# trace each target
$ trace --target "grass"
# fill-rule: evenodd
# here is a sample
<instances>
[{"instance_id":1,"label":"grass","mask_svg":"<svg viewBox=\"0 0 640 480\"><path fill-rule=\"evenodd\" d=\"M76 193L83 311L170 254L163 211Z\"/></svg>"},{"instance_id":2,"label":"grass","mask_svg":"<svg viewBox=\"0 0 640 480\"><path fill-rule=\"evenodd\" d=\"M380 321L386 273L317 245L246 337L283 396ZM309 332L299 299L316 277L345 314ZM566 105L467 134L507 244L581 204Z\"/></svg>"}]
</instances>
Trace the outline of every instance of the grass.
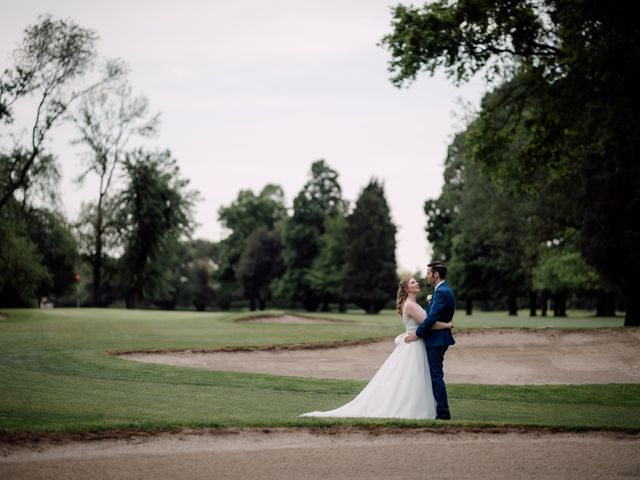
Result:
<instances>
[{"instance_id":1,"label":"grass","mask_svg":"<svg viewBox=\"0 0 640 480\"><path fill-rule=\"evenodd\" d=\"M424 426L439 425L436 421L418 421L299 419L297 415L306 411L332 408L351 400L366 382L339 380L322 380L211 371L132 362L107 355L108 351L160 348L206 348L323 342L338 340L386 337L397 334L400 327L398 318L390 310L374 317L357 313L316 315L343 321L334 324L292 325L238 323L234 321L240 314L86 309L61 309L57 310L6 310L7 320L0 320L0 431L80 431L129 428L153 429L181 427L249 427L358 425L367 424ZM640 385L612 385L517 386L449 385L450 404L456 418L449 424L465 426L510 425L580 429L589 428L640 431ZM483 327L570 328L620 327L623 318L597 319L574 311L567 319L510 317L503 313L479 313L471 317L460 314L456 320L458 329Z\"/></svg>"}]
</instances>

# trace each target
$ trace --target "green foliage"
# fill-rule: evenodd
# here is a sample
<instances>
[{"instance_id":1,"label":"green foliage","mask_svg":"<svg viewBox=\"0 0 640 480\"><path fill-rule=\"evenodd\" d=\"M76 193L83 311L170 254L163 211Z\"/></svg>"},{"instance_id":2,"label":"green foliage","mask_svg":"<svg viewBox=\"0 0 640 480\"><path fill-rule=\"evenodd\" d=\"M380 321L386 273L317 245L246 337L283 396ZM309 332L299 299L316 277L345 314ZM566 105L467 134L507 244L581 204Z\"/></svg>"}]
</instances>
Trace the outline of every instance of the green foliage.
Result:
<instances>
[{"instance_id":1,"label":"green foliage","mask_svg":"<svg viewBox=\"0 0 640 480\"><path fill-rule=\"evenodd\" d=\"M284 192L280 186L273 184L267 184L257 196L250 190L241 190L231 205L221 207L218 212L218 218L224 228L230 230L229 239L233 239L234 243L243 243L253 231L260 227L265 227L269 229L274 229L276 225L286 218L286 208L284 204ZM240 245L241 252L245 245Z\"/></svg>"},{"instance_id":2,"label":"green foliage","mask_svg":"<svg viewBox=\"0 0 640 480\"><path fill-rule=\"evenodd\" d=\"M71 20L58 20L49 15L39 16L38 22L25 28L23 40L13 54L14 65L4 70L0 76L0 122L9 126L15 119L14 106L34 97L36 108L33 124L29 128L28 144L18 144L8 153L0 152L0 208L4 207L19 190L25 191L36 181L48 182L47 174L52 172L52 157L44 151L49 132L64 119L64 115L72 102L97 85L122 74L117 65L110 64L105 73L92 85L80 86L78 82L91 68L96 57L95 44L97 37L95 32L81 27Z\"/></svg>"},{"instance_id":3,"label":"green foliage","mask_svg":"<svg viewBox=\"0 0 640 480\"><path fill-rule=\"evenodd\" d=\"M395 251L396 244L395 239L396 229L390 217L390 212L381 183L373 179L363 190L356 202L355 207L347 222L346 235L349 240L346 253L347 269L346 281L350 300L370 314L378 313L394 296L397 281Z\"/></svg>"},{"instance_id":4,"label":"green foliage","mask_svg":"<svg viewBox=\"0 0 640 480\"><path fill-rule=\"evenodd\" d=\"M530 271L535 260L539 239L534 227L534 203L529 196L504 186L500 187L472 160L471 152L476 145L475 140L470 134L473 125L466 131L458 134L449 148L445 164L445 184L439 198L425 202L428 239L434 244L434 256L449 262L449 280L456 292L457 297L468 302L475 299L490 299L501 301L506 295L511 304L510 308L515 311L515 300L520 292L526 292L531 286Z\"/></svg>"},{"instance_id":5,"label":"green foliage","mask_svg":"<svg viewBox=\"0 0 640 480\"><path fill-rule=\"evenodd\" d=\"M193 284L193 304L198 311L204 311L212 302L215 297L215 293L211 284L211 274L205 265L199 264L194 267L192 280Z\"/></svg>"},{"instance_id":6,"label":"green foliage","mask_svg":"<svg viewBox=\"0 0 640 480\"><path fill-rule=\"evenodd\" d=\"M220 244L219 267L215 275L218 285L218 301L220 308L228 309L232 300L239 298L241 288L237 272L238 263L250 235L261 226L271 230L284 221L287 216L284 200L284 192L280 186L268 183L257 196L250 190L241 190L236 199L231 205L221 207L218 212L220 223L231 232Z\"/></svg>"},{"instance_id":7,"label":"green foliage","mask_svg":"<svg viewBox=\"0 0 640 480\"><path fill-rule=\"evenodd\" d=\"M425 228L428 240L433 248L433 258L439 260L447 262L452 258L453 238L456 233L454 221L459 212L464 192L464 178L465 168L469 162L469 156L465 149L466 134L457 134L448 148L447 156L445 160L444 183L441 195L436 199L429 199L425 201L424 210L427 220Z\"/></svg>"},{"instance_id":8,"label":"green foliage","mask_svg":"<svg viewBox=\"0 0 640 480\"><path fill-rule=\"evenodd\" d=\"M640 170L640 125L637 121L640 103L637 86L640 82L640 33L626 6L598 0L587 2L569 2L518 0L470 0L466 1L439 1L420 8L399 6L394 9L393 32L382 40L391 53L392 81L398 85L412 81L421 70L432 73L441 68L455 81L464 81L482 70L487 78L504 82L483 103L475 129L475 158L486 165L492 175L506 184L513 184L541 199L547 219L548 239L556 238L567 226L579 229L582 254L606 279L625 293L627 325L640 325L640 258L636 254L640 238Z\"/></svg>"},{"instance_id":9,"label":"green foliage","mask_svg":"<svg viewBox=\"0 0 640 480\"><path fill-rule=\"evenodd\" d=\"M180 178L178 165L169 152L151 153L139 150L128 156L125 162L128 184L122 192L120 198L121 207L120 211L125 250L120 260L124 274L127 303L132 308L148 294L144 290L149 290L158 276L149 274L149 266L162 258L168 246L172 244L174 239L190 232L193 225L192 214L193 205L197 197L197 193L186 190L189 182Z\"/></svg>"},{"instance_id":10,"label":"green foliage","mask_svg":"<svg viewBox=\"0 0 640 480\"><path fill-rule=\"evenodd\" d=\"M25 211L21 205L12 200L0 210L0 305L11 306L32 306L44 297L61 297L70 292L75 284L75 275L78 258L76 243L68 227L60 215L44 209L34 209Z\"/></svg>"},{"instance_id":11,"label":"green foliage","mask_svg":"<svg viewBox=\"0 0 640 480\"><path fill-rule=\"evenodd\" d=\"M121 170L129 142L133 136L149 137L156 133L158 124L159 114L150 114L149 109L149 101L143 96L133 96L132 89L124 75L125 68L124 64L118 64L124 74L86 93L76 111L71 117L79 135L73 143L85 146L88 151L84 154L86 167L77 179L82 183L89 173L98 176L98 189L96 202L83 212L84 222L88 221L90 215L91 235L84 238L92 254L87 257L92 265L93 298L92 303L97 306L101 304L101 292L103 280L103 273L112 227L116 221L117 207L114 202L113 180ZM90 229L85 224L84 229Z\"/></svg>"},{"instance_id":12,"label":"green foliage","mask_svg":"<svg viewBox=\"0 0 640 480\"><path fill-rule=\"evenodd\" d=\"M283 234L283 258L286 272L278 283L276 290L280 296L291 301L300 302L304 308L310 311L316 310L323 300L309 283L308 276L314 261L320 254L322 247L322 237L325 227L325 222L328 217L345 216L347 209L347 204L342 198L342 192L338 180L338 174L323 160L318 160L311 165L311 178L304 186L294 200L294 209L292 217L286 222Z\"/></svg>"},{"instance_id":13,"label":"green foliage","mask_svg":"<svg viewBox=\"0 0 640 480\"><path fill-rule=\"evenodd\" d=\"M534 287L539 290L546 290L553 294L565 291L582 292L594 290L600 282L599 278L594 268L587 264L576 246L576 232L569 230L562 239L543 247L544 249L533 272L533 279Z\"/></svg>"},{"instance_id":14,"label":"green foliage","mask_svg":"<svg viewBox=\"0 0 640 480\"><path fill-rule=\"evenodd\" d=\"M250 234L238 263L237 275L243 288L245 297L251 301L251 310L255 310L257 301L261 310L264 310L266 302L270 295L271 282L282 274L283 267L281 234L279 229L270 230L265 227L259 227Z\"/></svg>"},{"instance_id":15,"label":"green foliage","mask_svg":"<svg viewBox=\"0 0 640 480\"><path fill-rule=\"evenodd\" d=\"M309 284L315 293L321 300L324 306L328 306L329 303L338 302L340 310L344 310L347 299L346 287L346 251L348 242L346 218L340 215L325 218L324 232L320 239L320 252L312 264L307 276Z\"/></svg>"},{"instance_id":16,"label":"green foliage","mask_svg":"<svg viewBox=\"0 0 640 480\"><path fill-rule=\"evenodd\" d=\"M468 80L479 72L484 72L488 78L503 78L510 74L515 63L514 56L521 62L534 63L533 56L540 57L557 55L559 51L551 26L542 19L538 7L534 2L526 0L469 0L463 1L439 0L420 7L399 5L393 8L392 32L384 37L381 43L391 52L390 70L393 74L392 81L395 85L400 86L415 79L420 72L425 71L433 75L441 67L449 77L459 82Z\"/></svg>"},{"instance_id":17,"label":"green foliage","mask_svg":"<svg viewBox=\"0 0 640 480\"><path fill-rule=\"evenodd\" d=\"M42 257L36 245L30 240L25 231L26 227L19 217L13 216L12 205L10 204L0 210L0 306L34 306L38 297L38 290L45 286L50 287L52 283L51 277L42 263Z\"/></svg>"},{"instance_id":18,"label":"green foliage","mask_svg":"<svg viewBox=\"0 0 640 480\"><path fill-rule=\"evenodd\" d=\"M43 261L43 266L49 272L50 280L42 283L38 290L38 297L61 297L70 293L75 286L75 276L79 259L77 244L70 230L62 216L47 210L31 210L27 217L29 237L37 246Z\"/></svg>"}]
</instances>

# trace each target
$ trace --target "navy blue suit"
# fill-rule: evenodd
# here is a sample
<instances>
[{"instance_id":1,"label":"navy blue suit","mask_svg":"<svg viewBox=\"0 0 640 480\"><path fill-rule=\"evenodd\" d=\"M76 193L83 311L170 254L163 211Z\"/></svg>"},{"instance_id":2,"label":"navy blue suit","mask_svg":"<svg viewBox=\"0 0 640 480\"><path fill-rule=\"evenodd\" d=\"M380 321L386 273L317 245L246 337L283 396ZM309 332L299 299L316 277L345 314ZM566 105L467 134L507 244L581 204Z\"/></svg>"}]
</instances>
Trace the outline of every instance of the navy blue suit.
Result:
<instances>
[{"instance_id":1,"label":"navy blue suit","mask_svg":"<svg viewBox=\"0 0 640 480\"><path fill-rule=\"evenodd\" d=\"M443 369L444 355L449 346L455 344L451 329L435 330L429 330L437 321L448 323L452 321L455 310L455 298L453 293L446 282L442 282L434 292L432 300L427 307L427 318L417 327L416 335L424 340L428 359L433 391L436 402L436 414L438 419L449 419L450 415Z\"/></svg>"}]
</instances>

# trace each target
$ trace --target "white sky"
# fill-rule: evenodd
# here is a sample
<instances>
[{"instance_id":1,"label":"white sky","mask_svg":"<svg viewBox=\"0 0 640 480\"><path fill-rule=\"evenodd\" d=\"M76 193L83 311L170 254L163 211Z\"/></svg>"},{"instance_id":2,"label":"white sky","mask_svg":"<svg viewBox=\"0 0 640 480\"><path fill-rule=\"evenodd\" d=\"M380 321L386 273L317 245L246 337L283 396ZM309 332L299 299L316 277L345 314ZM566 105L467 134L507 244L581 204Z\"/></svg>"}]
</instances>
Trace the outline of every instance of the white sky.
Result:
<instances>
[{"instance_id":1,"label":"white sky","mask_svg":"<svg viewBox=\"0 0 640 480\"><path fill-rule=\"evenodd\" d=\"M432 78L425 75L406 90L392 87L387 69L388 51L376 45L390 29L390 5L401 3L384 0L279 0L265 1L145 0L0 0L0 69L11 65L9 55L23 37L23 30L45 12L97 31L99 56L123 58L131 67L130 80L136 93L148 96L153 111L161 111L160 133L152 141L153 148L170 149L179 162L182 174L203 197L196 210L196 237L219 241L225 235L217 221L217 209L232 202L241 188L258 191L269 182L283 186L289 206L308 178L312 161L323 158L338 172L345 199L353 202L372 176L382 180L397 230L397 258L400 270L424 270L430 250L425 236L424 200L440 195L446 146L460 123L460 98L476 107L485 87L479 80L458 89L442 76ZM94 199L97 190L90 182L81 188L72 181L81 172L80 149L69 144L74 132L68 127L55 130L50 148L59 156L63 177L60 187L65 211L72 220L77 216L81 201Z\"/></svg>"}]
</instances>

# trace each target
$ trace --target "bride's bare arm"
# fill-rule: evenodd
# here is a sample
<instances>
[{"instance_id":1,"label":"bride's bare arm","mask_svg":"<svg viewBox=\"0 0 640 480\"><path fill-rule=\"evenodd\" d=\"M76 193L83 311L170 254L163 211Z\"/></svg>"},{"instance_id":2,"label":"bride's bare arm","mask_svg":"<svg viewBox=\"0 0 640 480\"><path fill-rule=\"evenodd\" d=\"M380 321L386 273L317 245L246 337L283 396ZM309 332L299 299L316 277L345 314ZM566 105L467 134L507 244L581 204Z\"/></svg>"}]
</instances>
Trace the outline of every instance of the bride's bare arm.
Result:
<instances>
[{"instance_id":1,"label":"bride's bare arm","mask_svg":"<svg viewBox=\"0 0 640 480\"><path fill-rule=\"evenodd\" d=\"M407 301L404 307L405 311L418 325L424 321L425 317L424 310L415 303L411 301Z\"/></svg>"},{"instance_id":2,"label":"bride's bare arm","mask_svg":"<svg viewBox=\"0 0 640 480\"><path fill-rule=\"evenodd\" d=\"M425 317L424 310L420 308L417 304L412 302L405 305L405 310L418 325L424 321ZM447 323L438 321L429 329L436 330L451 329L453 324L454 323Z\"/></svg>"}]
</instances>

